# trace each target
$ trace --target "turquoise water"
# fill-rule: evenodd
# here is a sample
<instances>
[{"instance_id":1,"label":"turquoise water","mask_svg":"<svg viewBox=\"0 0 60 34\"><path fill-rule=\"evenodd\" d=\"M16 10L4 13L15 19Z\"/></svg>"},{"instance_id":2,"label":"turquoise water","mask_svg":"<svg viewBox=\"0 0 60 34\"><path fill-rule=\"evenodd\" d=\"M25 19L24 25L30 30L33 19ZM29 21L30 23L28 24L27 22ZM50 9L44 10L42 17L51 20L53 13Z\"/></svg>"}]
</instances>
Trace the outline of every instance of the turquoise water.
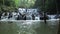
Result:
<instances>
[{"instance_id":1,"label":"turquoise water","mask_svg":"<svg viewBox=\"0 0 60 34\"><path fill-rule=\"evenodd\" d=\"M12 21L0 21L0 34L56 34L58 29L58 21L47 21L47 24L44 23L44 21L18 21L20 22Z\"/></svg>"}]
</instances>

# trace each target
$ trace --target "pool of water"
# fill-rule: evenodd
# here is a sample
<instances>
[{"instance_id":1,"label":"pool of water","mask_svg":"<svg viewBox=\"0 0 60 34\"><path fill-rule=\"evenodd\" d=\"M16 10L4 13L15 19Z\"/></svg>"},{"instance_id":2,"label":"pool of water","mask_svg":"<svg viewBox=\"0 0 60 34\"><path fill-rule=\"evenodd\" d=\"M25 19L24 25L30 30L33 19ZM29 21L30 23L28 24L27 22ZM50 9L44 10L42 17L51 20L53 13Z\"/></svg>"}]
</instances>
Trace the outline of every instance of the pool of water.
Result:
<instances>
[{"instance_id":1,"label":"pool of water","mask_svg":"<svg viewBox=\"0 0 60 34\"><path fill-rule=\"evenodd\" d=\"M58 28L58 22L60 21L56 20L52 21L51 20L46 22L48 23L46 25L43 20L41 21L31 20L27 20L25 21L0 21L0 34L57 34Z\"/></svg>"}]
</instances>

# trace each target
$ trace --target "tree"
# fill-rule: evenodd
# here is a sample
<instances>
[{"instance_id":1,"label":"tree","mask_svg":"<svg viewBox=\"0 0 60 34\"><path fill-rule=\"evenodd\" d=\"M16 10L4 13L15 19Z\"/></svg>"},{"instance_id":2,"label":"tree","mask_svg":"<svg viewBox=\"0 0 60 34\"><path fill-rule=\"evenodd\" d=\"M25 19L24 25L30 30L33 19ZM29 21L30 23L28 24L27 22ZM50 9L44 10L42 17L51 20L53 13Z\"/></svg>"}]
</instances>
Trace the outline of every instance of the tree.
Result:
<instances>
[{"instance_id":1,"label":"tree","mask_svg":"<svg viewBox=\"0 0 60 34\"><path fill-rule=\"evenodd\" d=\"M16 7L22 6L26 8L28 8L32 7L35 3L36 0L15 0L15 3Z\"/></svg>"},{"instance_id":2,"label":"tree","mask_svg":"<svg viewBox=\"0 0 60 34\"><path fill-rule=\"evenodd\" d=\"M56 0L57 1L57 5L58 7L57 6L59 13L60 11L60 0ZM57 34L60 34L60 17L59 19L59 23L58 30Z\"/></svg>"}]
</instances>

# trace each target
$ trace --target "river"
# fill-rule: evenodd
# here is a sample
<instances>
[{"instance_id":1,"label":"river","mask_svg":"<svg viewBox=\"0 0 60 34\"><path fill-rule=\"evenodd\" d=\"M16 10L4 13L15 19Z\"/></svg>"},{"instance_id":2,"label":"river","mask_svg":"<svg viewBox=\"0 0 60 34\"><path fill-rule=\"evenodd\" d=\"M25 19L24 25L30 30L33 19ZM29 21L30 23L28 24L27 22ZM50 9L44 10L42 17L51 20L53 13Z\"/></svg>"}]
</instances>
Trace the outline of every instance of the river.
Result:
<instances>
[{"instance_id":1,"label":"river","mask_svg":"<svg viewBox=\"0 0 60 34\"><path fill-rule=\"evenodd\" d=\"M57 34L59 21L57 20L47 20L47 24L45 24L43 20L21 20L17 21L0 21L0 34Z\"/></svg>"}]
</instances>

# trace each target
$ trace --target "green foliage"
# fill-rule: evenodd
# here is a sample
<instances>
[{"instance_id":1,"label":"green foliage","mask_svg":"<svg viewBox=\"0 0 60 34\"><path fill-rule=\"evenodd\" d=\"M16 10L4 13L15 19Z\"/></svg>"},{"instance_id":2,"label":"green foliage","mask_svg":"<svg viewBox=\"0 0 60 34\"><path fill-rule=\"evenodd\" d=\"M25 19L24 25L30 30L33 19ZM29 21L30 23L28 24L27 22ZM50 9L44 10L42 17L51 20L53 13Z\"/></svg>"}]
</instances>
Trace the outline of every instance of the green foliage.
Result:
<instances>
[{"instance_id":1,"label":"green foliage","mask_svg":"<svg viewBox=\"0 0 60 34\"><path fill-rule=\"evenodd\" d=\"M12 0L0 0L0 6L4 6L2 5L9 6L15 6L15 2Z\"/></svg>"},{"instance_id":2,"label":"green foliage","mask_svg":"<svg viewBox=\"0 0 60 34\"><path fill-rule=\"evenodd\" d=\"M56 4L55 0L46 0L45 4L45 8L48 9L52 9L56 8Z\"/></svg>"},{"instance_id":3,"label":"green foliage","mask_svg":"<svg viewBox=\"0 0 60 34\"><path fill-rule=\"evenodd\" d=\"M55 10L56 12L55 8L56 10L56 1L54 0L36 0L34 7L41 9L43 11L51 11L49 10L54 11Z\"/></svg>"},{"instance_id":4,"label":"green foliage","mask_svg":"<svg viewBox=\"0 0 60 34\"><path fill-rule=\"evenodd\" d=\"M21 6L25 8L27 8L32 7L35 3L36 0L15 0L15 5L21 7Z\"/></svg>"},{"instance_id":5,"label":"green foliage","mask_svg":"<svg viewBox=\"0 0 60 34\"><path fill-rule=\"evenodd\" d=\"M54 9L56 9L56 4L55 0L45 0L45 2L42 1L44 0L0 0L0 7L4 5L4 6L15 7L28 8L32 8L33 7L41 9L43 11L48 11Z\"/></svg>"}]
</instances>

